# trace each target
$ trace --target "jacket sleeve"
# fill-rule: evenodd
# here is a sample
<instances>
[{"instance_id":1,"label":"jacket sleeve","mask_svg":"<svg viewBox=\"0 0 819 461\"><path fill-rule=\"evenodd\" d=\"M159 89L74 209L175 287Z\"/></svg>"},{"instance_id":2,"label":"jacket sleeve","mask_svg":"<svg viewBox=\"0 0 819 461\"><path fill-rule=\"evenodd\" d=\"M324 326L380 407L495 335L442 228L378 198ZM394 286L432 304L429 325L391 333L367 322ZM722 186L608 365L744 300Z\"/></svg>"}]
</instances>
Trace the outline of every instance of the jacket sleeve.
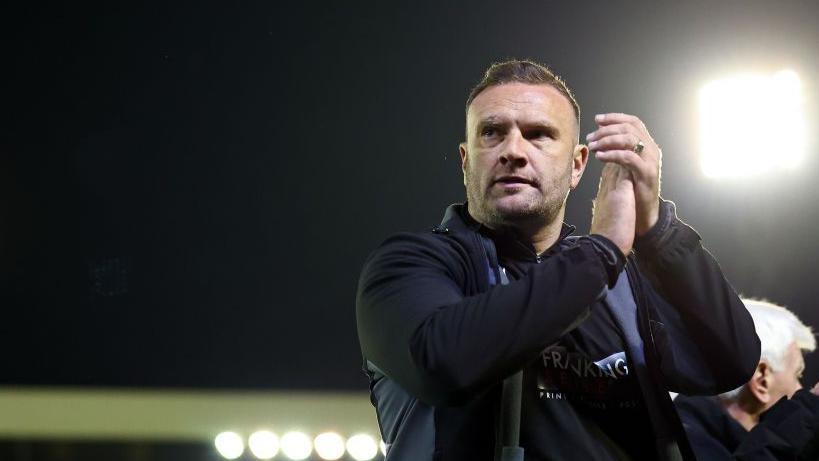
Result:
<instances>
[{"instance_id":1,"label":"jacket sleeve","mask_svg":"<svg viewBox=\"0 0 819 461\"><path fill-rule=\"evenodd\" d=\"M673 202L663 201L661 205L661 216L656 226L637 241L636 250L638 264L651 283L644 294L649 299L650 328L666 385L673 391L691 395L711 395L732 390L748 381L757 364L760 354L760 344L750 315L733 289L724 277L715 259L701 244L699 235L690 227L678 219Z\"/></svg>"},{"instance_id":2,"label":"jacket sleeve","mask_svg":"<svg viewBox=\"0 0 819 461\"><path fill-rule=\"evenodd\" d=\"M364 357L415 397L434 405L463 403L520 369L550 344L585 318L592 304L622 268L625 259L612 261L601 252L601 237L578 239L577 245L551 257L533 268L528 275L507 285L497 285L480 294L465 297L465 285L476 269L465 251L446 236L418 234L400 234L388 240L370 256L362 271L357 294L357 327Z\"/></svg>"}]
</instances>

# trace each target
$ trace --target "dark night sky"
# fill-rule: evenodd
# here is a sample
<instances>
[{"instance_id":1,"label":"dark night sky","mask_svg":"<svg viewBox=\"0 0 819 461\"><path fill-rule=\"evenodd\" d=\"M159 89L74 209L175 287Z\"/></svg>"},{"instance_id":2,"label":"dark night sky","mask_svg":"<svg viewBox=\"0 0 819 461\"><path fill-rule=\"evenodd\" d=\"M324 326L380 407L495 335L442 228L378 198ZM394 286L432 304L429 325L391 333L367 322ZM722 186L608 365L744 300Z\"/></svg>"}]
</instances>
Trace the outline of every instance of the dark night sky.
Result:
<instances>
[{"instance_id":1,"label":"dark night sky","mask_svg":"<svg viewBox=\"0 0 819 461\"><path fill-rule=\"evenodd\" d=\"M550 64L573 85L583 110L584 133L591 130L593 113L618 110L640 115L664 149L664 195L678 203L680 215L699 230L738 291L789 305L809 323L819 327L817 268L817 142L812 142L808 161L797 174L745 183L712 182L701 177L696 160L696 91L705 80L735 70L794 68L802 77L811 127L816 127L819 41L816 2L609 2L541 2L339 3L279 6L273 2L201 2L190 5L21 7L3 14L4 71L3 126L0 145L1 384L187 387L365 389L355 332L354 297L358 272L368 252L391 232L435 225L446 205L463 198L457 147L463 135L463 101L489 62L510 57L528 57ZM570 201L567 219L585 232L600 168L594 163ZM725 136L773 136L763 119L747 133L729 133ZM819 353L809 357L806 384L819 380Z\"/></svg>"}]
</instances>

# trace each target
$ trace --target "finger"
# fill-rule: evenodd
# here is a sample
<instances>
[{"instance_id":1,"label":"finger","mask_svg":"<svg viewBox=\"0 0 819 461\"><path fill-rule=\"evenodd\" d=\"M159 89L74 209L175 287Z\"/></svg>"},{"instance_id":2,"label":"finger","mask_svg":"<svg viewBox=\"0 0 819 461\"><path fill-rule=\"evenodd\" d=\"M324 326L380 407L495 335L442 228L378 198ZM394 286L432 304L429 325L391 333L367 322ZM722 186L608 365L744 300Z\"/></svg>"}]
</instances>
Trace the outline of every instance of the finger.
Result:
<instances>
[{"instance_id":1,"label":"finger","mask_svg":"<svg viewBox=\"0 0 819 461\"><path fill-rule=\"evenodd\" d=\"M601 126L609 125L621 123L630 125L642 131L645 131L645 126L641 120L637 117L629 114L619 113L605 113L595 115L595 122Z\"/></svg>"},{"instance_id":2,"label":"finger","mask_svg":"<svg viewBox=\"0 0 819 461\"><path fill-rule=\"evenodd\" d=\"M642 165L642 160L639 155L630 150L603 150L595 152L595 157L599 160L605 163L612 163L620 165L628 169L633 173L640 173L640 168Z\"/></svg>"},{"instance_id":3,"label":"finger","mask_svg":"<svg viewBox=\"0 0 819 461\"><path fill-rule=\"evenodd\" d=\"M629 150L633 150L636 145L640 142L640 138L628 132L627 134L612 134L591 142L588 145L589 149L593 151Z\"/></svg>"},{"instance_id":4,"label":"finger","mask_svg":"<svg viewBox=\"0 0 819 461\"><path fill-rule=\"evenodd\" d=\"M637 136L640 132L630 124L617 123L619 124L608 125L602 126L587 135L586 138L587 142L591 142L610 135L631 133Z\"/></svg>"}]
</instances>

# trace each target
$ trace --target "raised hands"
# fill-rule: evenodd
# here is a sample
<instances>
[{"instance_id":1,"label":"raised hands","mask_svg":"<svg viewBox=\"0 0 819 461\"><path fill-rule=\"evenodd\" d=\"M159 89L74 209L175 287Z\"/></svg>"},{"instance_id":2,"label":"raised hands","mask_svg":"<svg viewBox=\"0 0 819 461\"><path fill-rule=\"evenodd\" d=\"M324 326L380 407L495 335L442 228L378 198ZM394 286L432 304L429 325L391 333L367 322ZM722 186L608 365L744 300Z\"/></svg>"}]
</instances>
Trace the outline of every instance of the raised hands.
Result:
<instances>
[{"instance_id":1,"label":"raised hands","mask_svg":"<svg viewBox=\"0 0 819 461\"><path fill-rule=\"evenodd\" d=\"M597 200L600 201L607 177L606 170L612 163L628 170L633 184L636 209L635 233L639 236L644 235L654 226L659 216L659 197L662 153L641 120L635 116L619 113L597 114L594 119L598 126L597 130L587 135L586 139L590 150L594 152L597 159L606 163L602 176ZM591 232L594 233L594 218ZM602 204L598 203L596 208Z\"/></svg>"}]
</instances>

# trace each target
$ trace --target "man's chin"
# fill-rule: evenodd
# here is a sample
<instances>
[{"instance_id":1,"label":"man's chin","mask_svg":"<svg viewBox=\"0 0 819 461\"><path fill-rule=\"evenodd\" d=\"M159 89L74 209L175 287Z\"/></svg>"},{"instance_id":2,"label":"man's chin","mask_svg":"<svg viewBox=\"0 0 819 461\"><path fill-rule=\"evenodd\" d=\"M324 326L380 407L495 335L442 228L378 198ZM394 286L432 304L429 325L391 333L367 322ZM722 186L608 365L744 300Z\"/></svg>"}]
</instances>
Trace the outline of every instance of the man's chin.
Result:
<instances>
[{"instance_id":1,"label":"man's chin","mask_svg":"<svg viewBox=\"0 0 819 461\"><path fill-rule=\"evenodd\" d=\"M492 205L492 213L498 218L506 222L517 222L523 220L529 220L542 214L542 213L538 206L530 202L519 203L510 201L499 201Z\"/></svg>"},{"instance_id":2,"label":"man's chin","mask_svg":"<svg viewBox=\"0 0 819 461\"><path fill-rule=\"evenodd\" d=\"M542 197L528 197L516 195L496 198L488 201L484 204L487 217L498 225L510 224L508 225L522 224L549 223L556 218L562 205L557 203L551 203L544 201Z\"/></svg>"}]
</instances>

